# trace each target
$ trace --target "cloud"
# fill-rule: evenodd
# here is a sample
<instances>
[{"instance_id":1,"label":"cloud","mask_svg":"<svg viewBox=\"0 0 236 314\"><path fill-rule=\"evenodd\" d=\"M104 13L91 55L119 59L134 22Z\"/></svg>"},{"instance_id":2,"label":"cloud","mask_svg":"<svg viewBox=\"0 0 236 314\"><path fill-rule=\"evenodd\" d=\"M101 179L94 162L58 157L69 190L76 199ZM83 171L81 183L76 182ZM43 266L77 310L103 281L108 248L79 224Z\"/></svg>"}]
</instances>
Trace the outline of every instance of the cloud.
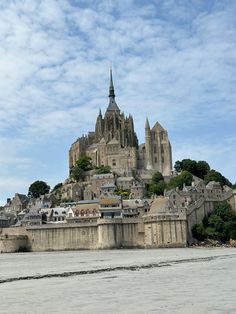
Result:
<instances>
[{"instance_id":1,"label":"cloud","mask_svg":"<svg viewBox=\"0 0 236 314\"><path fill-rule=\"evenodd\" d=\"M217 1L141 1L115 1L31 0L1 1L0 9L0 137L5 139L0 148L0 160L6 182L11 175L9 171L9 162L31 168L31 174L24 172L26 180L39 173L32 166L32 161L38 164L42 175L49 179L59 177L54 173L60 168L50 170L49 162L40 163L47 148L53 146L58 165L67 165L67 152L69 144L82 134L93 129L99 106L105 111L107 104L109 62L113 62L115 88L119 107L127 113L134 114L135 126L141 142L143 141L145 116L149 116L153 125L158 119L168 131L174 147L174 156L200 156L192 142L197 143L206 156L202 158L214 163L216 167L230 174L232 179L236 174L223 164L225 150L226 140L232 135L236 116L235 98L236 48L236 25L234 15L236 5L234 1L221 2ZM8 155L4 151L5 142L10 149ZM221 153L215 158L215 144ZM236 149L236 145L234 141L230 146L232 151ZM22 173L17 165L17 172L21 177ZM204 137L204 145L199 145Z\"/></svg>"}]
</instances>

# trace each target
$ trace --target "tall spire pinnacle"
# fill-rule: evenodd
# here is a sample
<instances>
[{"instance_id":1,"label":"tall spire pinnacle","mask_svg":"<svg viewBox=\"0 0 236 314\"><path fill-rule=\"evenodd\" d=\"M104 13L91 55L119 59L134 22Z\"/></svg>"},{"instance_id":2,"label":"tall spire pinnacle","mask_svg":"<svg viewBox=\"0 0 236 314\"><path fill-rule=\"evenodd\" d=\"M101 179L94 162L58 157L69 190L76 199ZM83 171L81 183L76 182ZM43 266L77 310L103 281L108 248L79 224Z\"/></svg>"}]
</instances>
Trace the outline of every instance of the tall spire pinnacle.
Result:
<instances>
[{"instance_id":1,"label":"tall spire pinnacle","mask_svg":"<svg viewBox=\"0 0 236 314\"><path fill-rule=\"evenodd\" d=\"M147 116L146 118L145 129L150 130L150 126L149 121Z\"/></svg>"},{"instance_id":2,"label":"tall spire pinnacle","mask_svg":"<svg viewBox=\"0 0 236 314\"><path fill-rule=\"evenodd\" d=\"M106 112L114 111L119 112L120 112L120 110L116 103L115 99L114 86L113 84L112 69L110 65L110 78L109 95L109 104Z\"/></svg>"},{"instance_id":3,"label":"tall spire pinnacle","mask_svg":"<svg viewBox=\"0 0 236 314\"><path fill-rule=\"evenodd\" d=\"M115 98L114 88L113 81L112 72L112 68L110 65L110 80L109 93L109 97L114 98Z\"/></svg>"}]
</instances>

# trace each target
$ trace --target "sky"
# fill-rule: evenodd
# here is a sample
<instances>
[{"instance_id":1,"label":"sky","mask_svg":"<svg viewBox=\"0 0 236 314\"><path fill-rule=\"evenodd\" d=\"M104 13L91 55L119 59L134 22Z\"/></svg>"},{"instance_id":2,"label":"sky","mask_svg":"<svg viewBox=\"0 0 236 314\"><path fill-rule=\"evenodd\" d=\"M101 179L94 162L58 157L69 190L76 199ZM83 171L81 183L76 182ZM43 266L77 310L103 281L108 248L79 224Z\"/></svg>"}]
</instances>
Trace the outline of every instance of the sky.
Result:
<instances>
[{"instance_id":1,"label":"sky","mask_svg":"<svg viewBox=\"0 0 236 314\"><path fill-rule=\"evenodd\" d=\"M213 169L219 171L234 183L236 182L236 87L236 1L232 0L116 0L1 0L0 5L0 204L4 204L7 197L13 197L15 193L27 193L29 185L36 180L44 180L52 187L59 182L63 182L68 176L68 151L72 143L83 134L93 130L99 109L104 113L108 104L109 68L112 61L113 75L117 103L122 111L134 117L135 129L141 144L144 140L144 126L147 115L152 126L157 120L168 131L173 153L173 162L186 158L207 161Z\"/></svg>"}]
</instances>

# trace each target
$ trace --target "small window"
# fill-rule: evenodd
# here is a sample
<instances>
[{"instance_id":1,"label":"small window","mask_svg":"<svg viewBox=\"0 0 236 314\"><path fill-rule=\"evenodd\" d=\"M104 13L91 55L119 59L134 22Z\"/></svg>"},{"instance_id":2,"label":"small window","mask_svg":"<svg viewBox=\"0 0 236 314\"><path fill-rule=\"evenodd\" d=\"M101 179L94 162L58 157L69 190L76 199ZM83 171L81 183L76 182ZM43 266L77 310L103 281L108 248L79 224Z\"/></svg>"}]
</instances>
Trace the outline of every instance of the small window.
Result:
<instances>
[{"instance_id":1,"label":"small window","mask_svg":"<svg viewBox=\"0 0 236 314\"><path fill-rule=\"evenodd\" d=\"M116 166L116 160L114 158L112 161L112 166Z\"/></svg>"}]
</instances>

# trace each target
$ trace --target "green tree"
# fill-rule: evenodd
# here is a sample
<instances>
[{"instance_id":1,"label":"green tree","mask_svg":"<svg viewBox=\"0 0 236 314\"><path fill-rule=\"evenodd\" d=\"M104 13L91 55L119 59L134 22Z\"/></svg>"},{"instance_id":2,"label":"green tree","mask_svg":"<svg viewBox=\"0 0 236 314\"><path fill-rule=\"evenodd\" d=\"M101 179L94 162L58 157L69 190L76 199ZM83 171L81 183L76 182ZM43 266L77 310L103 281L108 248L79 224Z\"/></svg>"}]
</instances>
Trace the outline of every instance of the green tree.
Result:
<instances>
[{"instance_id":1,"label":"green tree","mask_svg":"<svg viewBox=\"0 0 236 314\"><path fill-rule=\"evenodd\" d=\"M209 164L205 161L198 161L197 164L197 175L198 177L203 179L206 174L210 171L210 167Z\"/></svg>"},{"instance_id":2,"label":"green tree","mask_svg":"<svg viewBox=\"0 0 236 314\"><path fill-rule=\"evenodd\" d=\"M91 160L92 160L91 157L85 155L85 156L80 157L76 162L75 166L70 169L70 177L77 181L83 181L85 178L85 172L93 169L93 166Z\"/></svg>"},{"instance_id":3,"label":"green tree","mask_svg":"<svg viewBox=\"0 0 236 314\"><path fill-rule=\"evenodd\" d=\"M181 172L183 170L182 167L182 161L177 160L175 163L174 168L177 172Z\"/></svg>"},{"instance_id":4,"label":"green tree","mask_svg":"<svg viewBox=\"0 0 236 314\"><path fill-rule=\"evenodd\" d=\"M210 239L217 240L224 242L228 241L231 239L236 239L236 213L232 209L229 203L225 202L220 202L209 215L204 218L201 224L195 225L192 229L192 233L194 238L201 241L208 238Z\"/></svg>"},{"instance_id":5,"label":"green tree","mask_svg":"<svg viewBox=\"0 0 236 314\"><path fill-rule=\"evenodd\" d=\"M50 187L46 182L37 180L38 181L33 182L30 186L28 190L28 196L36 198L42 195L44 195L50 191Z\"/></svg>"},{"instance_id":6,"label":"green tree","mask_svg":"<svg viewBox=\"0 0 236 314\"><path fill-rule=\"evenodd\" d=\"M212 169L204 176L204 180L207 185L210 181L215 181L220 183L222 187L224 185L232 186L232 183L219 172L213 169Z\"/></svg>"},{"instance_id":7,"label":"green tree","mask_svg":"<svg viewBox=\"0 0 236 314\"><path fill-rule=\"evenodd\" d=\"M181 161L177 161L174 166L175 170L179 172L184 170L189 172L195 175L197 174L197 162L194 160L188 159L184 159Z\"/></svg>"},{"instance_id":8,"label":"green tree","mask_svg":"<svg viewBox=\"0 0 236 314\"><path fill-rule=\"evenodd\" d=\"M159 172L158 171L154 173L152 177L152 183L157 183L161 181L164 181L164 179L163 175Z\"/></svg>"},{"instance_id":9,"label":"green tree","mask_svg":"<svg viewBox=\"0 0 236 314\"><path fill-rule=\"evenodd\" d=\"M111 173L111 167L107 165L108 166L101 165L101 166L96 168L96 174L104 174Z\"/></svg>"},{"instance_id":10,"label":"green tree","mask_svg":"<svg viewBox=\"0 0 236 314\"><path fill-rule=\"evenodd\" d=\"M70 173L70 177L78 182L84 181L85 177L85 171L77 166L76 165L71 169Z\"/></svg>"},{"instance_id":11,"label":"green tree","mask_svg":"<svg viewBox=\"0 0 236 314\"><path fill-rule=\"evenodd\" d=\"M92 160L91 157L85 155L81 157L76 161L76 165L75 166L84 171L88 171L93 169L93 166L91 160Z\"/></svg>"},{"instance_id":12,"label":"green tree","mask_svg":"<svg viewBox=\"0 0 236 314\"><path fill-rule=\"evenodd\" d=\"M149 185L148 190L150 196L154 194L159 195L164 195L164 191L166 187L166 185L164 181L162 180L157 183L153 183Z\"/></svg>"},{"instance_id":13,"label":"green tree","mask_svg":"<svg viewBox=\"0 0 236 314\"><path fill-rule=\"evenodd\" d=\"M194 238L200 241L204 241L206 239L207 235L204 227L202 223L200 224L195 224L192 229L192 234Z\"/></svg>"},{"instance_id":14,"label":"green tree","mask_svg":"<svg viewBox=\"0 0 236 314\"><path fill-rule=\"evenodd\" d=\"M227 222L228 221L232 221L236 219L236 214L232 209L231 205L226 201L220 203L214 208L214 212L213 210L212 215L216 215L220 217L223 221Z\"/></svg>"},{"instance_id":15,"label":"green tree","mask_svg":"<svg viewBox=\"0 0 236 314\"><path fill-rule=\"evenodd\" d=\"M187 159L183 159L182 162L182 170L190 172L192 174L197 176L198 175L197 162L195 160Z\"/></svg>"},{"instance_id":16,"label":"green tree","mask_svg":"<svg viewBox=\"0 0 236 314\"><path fill-rule=\"evenodd\" d=\"M147 193L148 191L148 196L150 196L154 194L159 195L164 195L164 191L166 187L166 183L164 182L164 178L162 174L158 171L153 174L151 183L146 185Z\"/></svg>"},{"instance_id":17,"label":"green tree","mask_svg":"<svg viewBox=\"0 0 236 314\"><path fill-rule=\"evenodd\" d=\"M59 184L56 184L52 190L52 192L59 190L62 186L64 184L61 183L57 183Z\"/></svg>"},{"instance_id":18,"label":"green tree","mask_svg":"<svg viewBox=\"0 0 236 314\"><path fill-rule=\"evenodd\" d=\"M174 166L174 167L177 172L181 172L181 171L185 170L198 177L203 179L210 169L210 168L209 164L205 161L197 161L189 159L184 159L181 161L177 160Z\"/></svg>"},{"instance_id":19,"label":"green tree","mask_svg":"<svg viewBox=\"0 0 236 314\"><path fill-rule=\"evenodd\" d=\"M124 199L128 199L131 192L130 189L126 189L120 188L117 187L114 191L115 196L116 195L119 195L123 197Z\"/></svg>"},{"instance_id":20,"label":"green tree","mask_svg":"<svg viewBox=\"0 0 236 314\"><path fill-rule=\"evenodd\" d=\"M182 189L184 185L191 185L193 178L192 174L190 172L186 171L182 171L180 174L175 177L172 177L169 182L167 186L168 189L178 188Z\"/></svg>"}]
</instances>

